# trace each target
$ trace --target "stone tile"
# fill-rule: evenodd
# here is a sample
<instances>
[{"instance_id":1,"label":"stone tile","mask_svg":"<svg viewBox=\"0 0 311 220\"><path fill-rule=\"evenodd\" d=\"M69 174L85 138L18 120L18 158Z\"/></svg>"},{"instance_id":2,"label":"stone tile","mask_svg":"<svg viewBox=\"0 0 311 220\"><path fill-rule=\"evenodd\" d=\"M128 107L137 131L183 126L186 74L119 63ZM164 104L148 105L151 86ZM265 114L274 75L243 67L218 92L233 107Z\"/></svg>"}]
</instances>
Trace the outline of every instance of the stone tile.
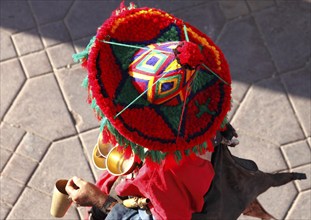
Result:
<instances>
[{"instance_id":1,"label":"stone tile","mask_svg":"<svg viewBox=\"0 0 311 220\"><path fill-rule=\"evenodd\" d=\"M239 109L234 120L235 126L247 134L261 138L277 145L281 145L287 143L303 139L304 136L285 93L281 84L277 79L271 79L260 82L254 85Z\"/></svg>"},{"instance_id":2,"label":"stone tile","mask_svg":"<svg viewBox=\"0 0 311 220\"><path fill-rule=\"evenodd\" d=\"M7 204L0 201L0 220L4 220L10 211L11 210L11 206L7 205Z\"/></svg>"},{"instance_id":3,"label":"stone tile","mask_svg":"<svg viewBox=\"0 0 311 220\"><path fill-rule=\"evenodd\" d=\"M63 22L64 21L58 21L56 22L47 24L43 26L40 26L40 33L43 38L43 42L46 47L61 43L65 42L70 41L70 36L68 31L66 27Z\"/></svg>"},{"instance_id":4,"label":"stone tile","mask_svg":"<svg viewBox=\"0 0 311 220\"><path fill-rule=\"evenodd\" d=\"M310 31L310 4L304 1L284 1L279 7L275 7L256 13L255 18L263 35L274 60L278 68L282 72L303 66L310 57L310 40L311 36Z\"/></svg>"},{"instance_id":5,"label":"stone tile","mask_svg":"<svg viewBox=\"0 0 311 220\"><path fill-rule=\"evenodd\" d=\"M74 134L76 132L73 125L69 114L58 87L54 75L50 74L49 75L45 75L28 80L21 95L17 99L5 118L8 122L22 127L29 132L36 134L49 140L57 139L66 136Z\"/></svg>"},{"instance_id":6,"label":"stone tile","mask_svg":"<svg viewBox=\"0 0 311 220\"><path fill-rule=\"evenodd\" d=\"M247 0L247 2L250 7L252 11L256 11L261 10L265 8L270 7L274 5L275 5L275 4L274 0L259 0L261 1L255 0Z\"/></svg>"},{"instance_id":7,"label":"stone tile","mask_svg":"<svg viewBox=\"0 0 311 220\"><path fill-rule=\"evenodd\" d=\"M82 82L87 74L86 70L81 68L80 66L78 66L68 69L63 69L56 72L58 78L63 92L76 123L76 126L79 132L87 130L95 127L99 125L99 123L95 116L95 115L91 107L87 102L87 98L88 94L87 90L81 86Z\"/></svg>"},{"instance_id":8,"label":"stone tile","mask_svg":"<svg viewBox=\"0 0 311 220\"><path fill-rule=\"evenodd\" d=\"M19 154L24 155L33 159L39 162L46 152L50 144L50 142L36 135L31 133L27 133L24 137L16 151Z\"/></svg>"},{"instance_id":9,"label":"stone tile","mask_svg":"<svg viewBox=\"0 0 311 220\"><path fill-rule=\"evenodd\" d=\"M50 215L50 213L51 197L47 195L33 189L28 188L27 187L21 197L15 205L10 213L7 218L9 220L13 220L20 219L22 215L24 220L25 219L41 220L46 219L57 219ZM71 206L68 211L62 219L67 220L74 220L79 219L79 217L75 207Z\"/></svg>"},{"instance_id":10,"label":"stone tile","mask_svg":"<svg viewBox=\"0 0 311 220\"><path fill-rule=\"evenodd\" d=\"M48 1L44 0L29 0L30 4L32 7L35 16L38 23L41 24L64 19L70 8L73 2L73 0L60 1L58 0L50 0Z\"/></svg>"},{"instance_id":11,"label":"stone tile","mask_svg":"<svg viewBox=\"0 0 311 220\"><path fill-rule=\"evenodd\" d=\"M4 122L5 123L1 123L0 130L0 140L1 138L0 144L1 148L2 148L6 149L10 151L14 151L22 139L25 133L25 131L21 129L10 125Z\"/></svg>"},{"instance_id":12,"label":"stone tile","mask_svg":"<svg viewBox=\"0 0 311 220\"><path fill-rule=\"evenodd\" d=\"M1 26L11 30L11 32L16 32L29 29L35 27L35 23L30 9L27 1L13 0L9 0L11 1L0 1L1 7L0 6L1 11L0 15L1 21Z\"/></svg>"},{"instance_id":13,"label":"stone tile","mask_svg":"<svg viewBox=\"0 0 311 220\"><path fill-rule=\"evenodd\" d=\"M275 0L278 5L282 4L287 2L289 0ZM302 1L306 2L307 3L311 3L311 0L297 0L297 2Z\"/></svg>"},{"instance_id":14,"label":"stone tile","mask_svg":"<svg viewBox=\"0 0 311 220\"><path fill-rule=\"evenodd\" d=\"M89 1L75 1L71 9L66 17L65 21L68 27L72 37L74 41L75 40L88 36L95 36L97 29L111 14L120 4L120 1L115 1L109 0L111 1L92 1L91 5ZM87 20L86 18L87 15Z\"/></svg>"},{"instance_id":15,"label":"stone tile","mask_svg":"<svg viewBox=\"0 0 311 220\"><path fill-rule=\"evenodd\" d=\"M14 179L18 181L26 184L29 179L33 173L36 168L38 164L38 163L30 159L23 156L17 154L13 154L13 155L10 160L8 165L4 168L3 173L3 175L7 176Z\"/></svg>"},{"instance_id":16,"label":"stone tile","mask_svg":"<svg viewBox=\"0 0 311 220\"><path fill-rule=\"evenodd\" d=\"M75 137L53 143L49 150L46 154L40 165L34 174L32 178L29 183L31 187L47 193L52 193L53 186L57 179L68 179L73 176L77 176L82 178L87 181L94 182L93 178L92 173L89 167L81 145L77 137Z\"/></svg>"},{"instance_id":17,"label":"stone tile","mask_svg":"<svg viewBox=\"0 0 311 220\"><path fill-rule=\"evenodd\" d=\"M246 15L249 13L248 7L245 0L229 0L225 1L220 1L221 8L227 19L230 19L241 16Z\"/></svg>"},{"instance_id":18,"label":"stone tile","mask_svg":"<svg viewBox=\"0 0 311 220\"><path fill-rule=\"evenodd\" d=\"M233 117L236 112L238 107L239 107L239 103L237 101L233 100L232 99L231 109L227 115L229 120L230 121Z\"/></svg>"},{"instance_id":19,"label":"stone tile","mask_svg":"<svg viewBox=\"0 0 311 220\"><path fill-rule=\"evenodd\" d=\"M311 68L306 68L302 70L294 72L294 74L286 74L282 75L282 79L289 94L290 99L293 104L295 111L304 130L307 136L311 136L311 101L310 97L311 91L311 78L310 71L311 73Z\"/></svg>"},{"instance_id":20,"label":"stone tile","mask_svg":"<svg viewBox=\"0 0 311 220\"><path fill-rule=\"evenodd\" d=\"M36 29L33 29L33 30L16 34L12 36L13 41L18 54L21 55L27 54L33 52L38 51L43 49L43 45L42 45L40 37Z\"/></svg>"},{"instance_id":21,"label":"stone tile","mask_svg":"<svg viewBox=\"0 0 311 220\"><path fill-rule=\"evenodd\" d=\"M47 49L48 54L52 65L54 68L59 68L67 66L74 63L71 55L75 53L74 49L71 44L72 43L64 43Z\"/></svg>"},{"instance_id":22,"label":"stone tile","mask_svg":"<svg viewBox=\"0 0 311 220\"><path fill-rule=\"evenodd\" d=\"M15 48L14 50L13 42L12 42L10 33L8 33L5 29L1 27L0 30L0 40L1 38L0 45L0 49L1 51L0 56L0 60L3 60L15 57L16 55Z\"/></svg>"},{"instance_id":23,"label":"stone tile","mask_svg":"<svg viewBox=\"0 0 311 220\"><path fill-rule=\"evenodd\" d=\"M82 143L83 146L87 155L88 162L90 165L94 174L96 181L100 175L103 171L95 167L92 161L92 153L95 145L96 145L99 133L99 128L83 133L80 135Z\"/></svg>"},{"instance_id":24,"label":"stone tile","mask_svg":"<svg viewBox=\"0 0 311 220\"><path fill-rule=\"evenodd\" d=\"M237 80L233 80L231 85L232 87L232 95L233 99L234 99L239 102L241 102L243 99L246 93L249 89L250 88L250 84L242 82Z\"/></svg>"},{"instance_id":25,"label":"stone tile","mask_svg":"<svg viewBox=\"0 0 311 220\"><path fill-rule=\"evenodd\" d=\"M238 139L240 144L233 148L230 148L231 153L236 156L242 158L253 160L257 165L260 170L264 172L269 172L271 173L288 169L278 146L264 140L259 137L247 135L244 131L242 132L240 131L240 127L233 123L233 127L236 129L239 136ZM266 156L269 155L269 157Z\"/></svg>"},{"instance_id":26,"label":"stone tile","mask_svg":"<svg viewBox=\"0 0 311 220\"><path fill-rule=\"evenodd\" d=\"M157 8L163 10L170 13L174 13L175 11L182 10L186 8L190 8L198 5L203 4L207 1L201 0L193 0L189 1L179 0L139 0L135 2L138 2L138 7L146 7Z\"/></svg>"},{"instance_id":27,"label":"stone tile","mask_svg":"<svg viewBox=\"0 0 311 220\"><path fill-rule=\"evenodd\" d=\"M293 172L298 172L305 173L307 175L307 179L305 180L297 180L296 182L298 186L299 190L300 191L307 190L311 189L311 179L310 181L311 173L311 164L307 164L307 165L295 168L294 170L293 168Z\"/></svg>"},{"instance_id":28,"label":"stone tile","mask_svg":"<svg viewBox=\"0 0 311 220\"><path fill-rule=\"evenodd\" d=\"M29 77L31 77L39 75L50 72L52 71L51 64L50 66L49 60L45 52L46 51L39 51L41 52L34 53L24 56L21 58L20 59L27 75Z\"/></svg>"},{"instance_id":29,"label":"stone tile","mask_svg":"<svg viewBox=\"0 0 311 220\"><path fill-rule=\"evenodd\" d=\"M0 171L1 173L3 169L6 165L12 154L12 152L2 148L0 148Z\"/></svg>"},{"instance_id":30,"label":"stone tile","mask_svg":"<svg viewBox=\"0 0 311 220\"><path fill-rule=\"evenodd\" d=\"M24 83L26 78L24 74L20 64L18 60L15 59L13 60L2 62L0 64L0 73L1 81L0 79L1 86L0 99L1 97L0 114L1 120L5 113L8 109Z\"/></svg>"},{"instance_id":31,"label":"stone tile","mask_svg":"<svg viewBox=\"0 0 311 220\"><path fill-rule=\"evenodd\" d=\"M284 219L285 215L286 215L288 210L291 206L297 195L297 191L295 187L293 181L282 186L277 187L273 187L269 189L258 197L259 202L260 202L265 210L277 219Z\"/></svg>"},{"instance_id":32,"label":"stone tile","mask_svg":"<svg viewBox=\"0 0 311 220\"><path fill-rule=\"evenodd\" d=\"M1 200L9 204L14 205L16 201L19 197L24 187L24 185L20 183L16 182L16 181L4 176L1 176L0 178Z\"/></svg>"},{"instance_id":33,"label":"stone tile","mask_svg":"<svg viewBox=\"0 0 311 220\"><path fill-rule=\"evenodd\" d=\"M196 27L200 30L206 34L212 39L215 41L225 23L225 19L224 15L223 15L218 3L213 1L211 2L207 2L207 3L196 6L185 8L174 13L174 15L181 19L182 19L186 22L190 23L191 25Z\"/></svg>"},{"instance_id":34,"label":"stone tile","mask_svg":"<svg viewBox=\"0 0 311 220\"><path fill-rule=\"evenodd\" d=\"M281 147L284 152L286 160L290 167L291 168L296 167L300 165L305 165L303 164L311 163L311 151L306 141L301 141L303 142L295 142L295 143L284 146Z\"/></svg>"},{"instance_id":35,"label":"stone tile","mask_svg":"<svg viewBox=\"0 0 311 220\"><path fill-rule=\"evenodd\" d=\"M311 190L304 192L299 194L299 195L296 200L294 205L289 212L286 219L301 219L299 220L306 219L311 219L311 209L310 211L311 203Z\"/></svg>"},{"instance_id":36,"label":"stone tile","mask_svg":"<svg viewBox=\"0 0 311 220\"><path fill-rule=\"evenodd\" d=\"M246 83L250 83L258 81L258 80L272 76L276 71L273 64L271 60L267 49L257 30L256 25L252 17L249 16L242 19L235 20L229 23L227 23L221 36L218 44L222 50L227 59L230 66L231 73L233 80L242 82Z\"/></svg>"}]
</instances>

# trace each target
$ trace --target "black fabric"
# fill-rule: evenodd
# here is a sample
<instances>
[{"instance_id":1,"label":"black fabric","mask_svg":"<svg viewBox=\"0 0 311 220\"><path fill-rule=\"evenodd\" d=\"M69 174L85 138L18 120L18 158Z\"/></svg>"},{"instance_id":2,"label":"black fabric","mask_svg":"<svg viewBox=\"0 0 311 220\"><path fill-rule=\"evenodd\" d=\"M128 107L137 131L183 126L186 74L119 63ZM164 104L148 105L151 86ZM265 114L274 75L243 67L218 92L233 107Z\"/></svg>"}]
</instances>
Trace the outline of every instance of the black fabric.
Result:
<instances>
[{"instance_id":1,"label":"black fabric","mask_svg":"<svg viewBox=\"0 0 311 220\"><path fill-rule=\"evenodd\" d=\"M245 159L239 158L233 155L231 155L233 160L239 165L244 168L250 171L257 172L255 171L259 171L258 170L257 164L254 161Z\"/></svg>"},{"instance_id":2,"label":"black fabric","mask_svg":"<svg viewBox=\"0 0 311 220\"><path fill-rule=\"evenodd\" d=\"M224 131L220 132L223 137L228 140L230 140L234 137L237 137L237 135L236 131L230 123L227 123L226 125L226 129Z\"/></svg>"},{"instance_id":3,"label":"black fabric","mask_svg":"<svg viewBox=\"0 0 311 220\"><path fill-rule=\"evenodd\" d=\"M91 218L89 219L94 220L104 220L106 218L107 214L105 213L100 209L94 206L93 206L89 212L91 216Z\"/></svg>"},{"instance_id":4,"label":"black fabric","mask_svg":"<svg viewBox=\"0 0 311 220\"><path fill-rule=\"evenodd\" d=\"M257 196L273 186L280 186L296 179L306 179L306 175L301 173L277 173L275 174L265 173L259 170L255 162L239 158L232 156L227 146L223 145L220 145L216 147L211 160L215 170L215 176L209 190L205 196L204 195L205 203L202 212L193 214L192 219L205 219L230 220L237 219L241 214L252 202L256 200Z\"/></svg>"}]
</instances>

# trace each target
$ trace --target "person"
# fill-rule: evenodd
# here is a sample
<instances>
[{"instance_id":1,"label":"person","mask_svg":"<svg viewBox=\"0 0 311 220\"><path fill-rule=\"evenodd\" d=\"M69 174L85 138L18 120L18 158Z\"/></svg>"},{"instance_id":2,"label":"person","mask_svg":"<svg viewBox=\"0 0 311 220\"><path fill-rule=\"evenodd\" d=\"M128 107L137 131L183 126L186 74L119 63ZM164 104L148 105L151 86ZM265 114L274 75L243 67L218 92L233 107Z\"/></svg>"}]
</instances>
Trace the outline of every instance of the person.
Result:
<instances>
[{"instance_id":1,"label":"person","mask_svg":"<svg viewBox=\"0 0 311 220\"><path fill-rule=\"evenodd\" d=\"M101 164L106 169L97 181L96 185L85 181L78 177L71 178L68 182L66 190L74 202L81 206L92 206L90 218L94 220L111 219L184 219L198 218L231 219L237 216L256 198L255 194L243 201L243 207L232 208L231 215L223 218L218 214L210 214L209 207L217 211L224 209L217 202L226 197L225 190L217 189L218 185L230 188L230 185L218 184L220 172L224 171L215 163L222 164L217 159L228 145L234 146L238 143L236 139L237 135L233 127L229 124L226 116L231 106L231 78L228 64L222 52L207 35L177 17L155 8L136 8L132 2L128 8L122 2L120 6L101 26L84 51L73 56L75 60L80 60L89 73L83 83L88 91L88 100L100 121L100 140L94 148L93 158L100 158ZM111 146L109 155L101 155L99 145ZM238 168L243 164L250 164L241 159L231 163ZM129 172L124 171L120 164L133 164ZM230 155L224 151L228 160L232 159ZM244 169L237 169L233 172L244 172ZM112 151L120 156L110 156ZM237 190L229 196L237 196ZM234 207L240 204L225 204ZM234 176L232 171L225 170ZM212 156L215 146L216 152ZM112 168L117 168L117 172Z\"/></svg>"}]
</instances>

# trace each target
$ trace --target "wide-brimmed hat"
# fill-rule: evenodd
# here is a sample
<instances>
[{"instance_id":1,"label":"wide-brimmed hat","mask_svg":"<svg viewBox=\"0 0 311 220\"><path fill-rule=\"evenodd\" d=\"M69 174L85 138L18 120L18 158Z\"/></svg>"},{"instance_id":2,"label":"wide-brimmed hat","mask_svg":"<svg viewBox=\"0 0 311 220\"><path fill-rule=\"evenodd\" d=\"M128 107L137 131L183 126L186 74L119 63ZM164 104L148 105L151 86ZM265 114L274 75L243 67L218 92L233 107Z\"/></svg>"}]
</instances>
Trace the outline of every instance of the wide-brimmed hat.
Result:
<instances>
[{"instance_id":1,"label":"wide-brimmed hat","mask_svg":"<svg viewBox=\"0 0 311 220\"><path fill-rule=\"evenodd\" d=\"M132 4L126 9L122 4L120 9L113 12L111 16L98 28L96 36L92 39L85 51L73 57L82 60L89 73L84 83L89 92L89 100L101 122L101 131L104 137L103 141L109 141L133 152L141 159L149 158L155 161L159 162L168 155L172 155L178 160L184 155L188 155L213 149L210 141L226 121L226 114L230 110L231 90L231 80L228 65L221 50L215 45L209 37L191 25L178 18L161 10L152 8L137 8Z\"/></svg>"}]
</instances>

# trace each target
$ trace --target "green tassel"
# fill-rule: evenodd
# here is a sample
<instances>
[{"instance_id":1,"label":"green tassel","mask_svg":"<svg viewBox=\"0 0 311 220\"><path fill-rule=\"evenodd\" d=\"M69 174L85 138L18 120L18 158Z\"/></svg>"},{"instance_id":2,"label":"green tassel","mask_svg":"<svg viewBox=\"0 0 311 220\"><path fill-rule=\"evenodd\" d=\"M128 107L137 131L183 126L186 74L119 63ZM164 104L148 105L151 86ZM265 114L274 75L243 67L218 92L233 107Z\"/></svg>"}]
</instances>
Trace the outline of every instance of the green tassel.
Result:
<instances>
[{"instance_id":1,"label":"green tassel","mask_svg":"<svg viewBox=\"0 0 311 220\"><path fill-rule=\"evenodd\" d=\"M142 147L138 145L131 145L131 147L134 153L142 160L146 159L145 158L145 153L143 147Z\"/></svg>"},{"instance_id":2,"label":"green tassel","mask_svg":"<svg viewBox=\"0 0 311 220\"><path fill-rule=\"evenodd\" d=\"M91 105L92 109L94 109L97 115L101 117L105 117L105 116L102 112L100 108L97 104L95 99L92 99Z\"/></svg>"},{"instance_id":3,"label":"green tassel","mask_svg":"<svg viewBox=\"0 0 311 220\"><path fill-rule=\"evenodd\" d=\"M192 151L197 154L198 152L197 146L196 146L192 148Z\"/></svg>"},{"instance_id":4,"label":"green tassel","mask_svg":"<svg viewBox=\"0 0 311 220\"><path fill-rule=\"evenodd\" d=\"M205 149L207 149L207 142L203 142L202 147Z\"/></svg>"},{"instance_id":5,"label":"green tassel","mask_svg":"<svg viewBox=\"0 0 311 220\"><path fill-rule=\"evenodd\" d=\"M150 150L148 151L147 151L146 155L150 155L152 160L153 161L157 163L161 163L161 162L165 157L167 155L159 151Z\"/></svg>"},{"instance_id":6,"label":"green tassel","mask_svg":"<svg viewBox=\"0 0 311 220\"><path fill-rule=\"evenodd\" d=\"M82 87L87 88L88 88L88 77L85 77L81 85Z\"/></svg>"},{"instance_id":7,"label":"green tassel","mask_svg":"<svg viewBox=\"0 0 311 220\"><path fill-rule=\"evenodd\" d=\"M228 123L228 119L227 114L223 120L223 123L222 121L220 128L221 126L221 129L225 128L225 127Z\"/></svg>"},{"instance_id":8,"label":"green tassel","mask_svg":"<svg viewBox=\"0 0 311 220\"><path fill-rule=\"evenodd\" d=\"M148 153L150 154L152 161L156 162L156 158L155 151L149 150Z\"/></svg>"},{"instance_id":9,"label":"green tassel","mask_svg":"<svg viewBox=\"0 0 311 220\"><path fill-rule=\"evenodd\" d=\"M122 146L126 146L130 145L130 141L129 141L122 136L111 124L109 120L107 120L107 127L111 134L115 137L117 142Z\"/></svg>"},{"instance_id":10,"label":"green tassel","mask_svg":"<svg viewBox=\"0 0 311 220\"><path fill-rule=\"evenodd\" d=\"M102 132L104 128L107 123L107 118L105 117L103 117L101 121L100 128L100 132Z\"/></svg>"},{"instance_id":11,"label":"green tassel","mask_svg":"<svg viewBox=\"0 0 311 220\"><path fill-rule=\"evenodd\" d=\"M139 154L138 147L137 145L133 146L131 145L132 150L137 156Z\"/></svg>"},{"instance_id":12,"label":"green tassel","mask_svg":"<svg viewBox=\"0 0 311 220\"><path fill-rule=\"evenodd\" d=\"M96 105L95 108L96 113L101 116L102 116L102 113L98 105Z\"/></svg>"},{"instance_id":13,"label":"green tassel","mask_svg":"<svg viewBox=\"0 0 311 220\"><path fill-rule=\"evenodd\" d=\"M74 61L74 62L78 62L83 59L85 58L86 59L88 58L89 52L94 43L96 39L96 36L92 37L92 38L87 46L84 50L79 53L73 54L72 57Z\"/></svg>"},{"instance_id":14,"label":"green tassel","mask_svg":"<svg viewBox=\"0 0 311 220\"><path fill-rule=\"evenodd\" d=\"M97 104L95 99L92 99L91 106L92 109L95 109L95 107Z\"/></svg>"},{"instance_id":15,"label":"green tassel","mask_svg":"<svg viewBox=\"0 0 311 220\"><path fill-rule=\"evenodd\" d=\"M188 156L190 155L190 149L186 149L188 150L184 150L185 155Z\"/></svg>"},{"instance_id":16,"label":"green tassel","mask_svg":"<svg viewBox=\"0 0 311 220\"><path fill-rule=\"evenodd\" d=\"M162 156L161 157L163 161L166 157L167 155L167 153L162 153Z\"/></svg>"},{"instance_id":17,"label":"green tassel","mask_svg":"<svg viewBox=\"0 0 311 220\"><path fill-rule=\"evenodd\" d=\"M132 143L134 142L129 142L129 144L133 150L134 149L136 148L136 144Z\"/></svg>"},{"instance_id":18,"label":"green tassel","mask_svg":"<svg viewBox=\"0 0 311 220\"><path fill-rule=\"evenodd\" d=\"M145 152L143 147L139 146L137 146L138 152L138 154L137 154L141 160L144 160L145 158Z\"/></svg>"},{"instance_id":19,"label":"green tassel","mask_svg":"<svg viewBox=\"0 0 311 220\"><path fill-rule=\"evenodd\" d=\"M178 151L175 151L175 156L177 160L177 162L181 160L182 159L182 155L180 151L176 150Z\"/></svg>"}]
</instances>

